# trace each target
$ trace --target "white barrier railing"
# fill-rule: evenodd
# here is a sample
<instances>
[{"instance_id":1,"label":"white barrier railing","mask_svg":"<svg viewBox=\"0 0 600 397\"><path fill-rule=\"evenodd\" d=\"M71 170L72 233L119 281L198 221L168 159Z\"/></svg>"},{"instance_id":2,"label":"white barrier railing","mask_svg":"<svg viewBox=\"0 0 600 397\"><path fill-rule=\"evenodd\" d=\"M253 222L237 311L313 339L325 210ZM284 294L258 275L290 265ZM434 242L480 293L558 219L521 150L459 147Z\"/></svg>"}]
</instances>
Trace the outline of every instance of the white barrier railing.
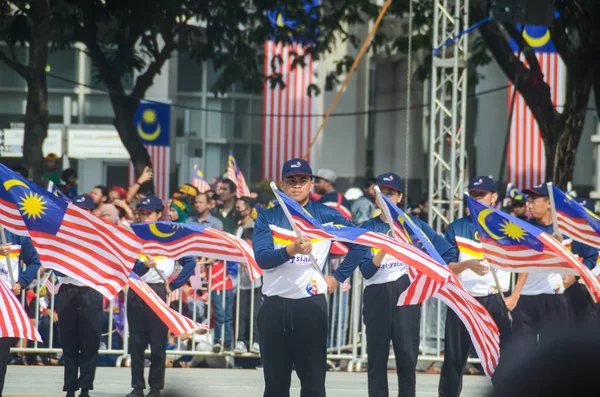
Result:
<instances>
[{"instance_id":1,"label":"white barrier railing","mask_svg":"<svg viewBox=\"0 0 600 397\"><path fill-rule=\"evenodd\" d=\"M178 301L171 303L172 307L196 321L211 325L210 333L196 331L176 340L172 349L167 351L167 357L196 366L205 362L209 366L233 366L233 358L260 358L259 354L250 351L257 338L254 331L254 309L257 304L254 291L249 292L250 306L247 352L241 353L233 352L240 338L240 310L249 303L242 300L239 279L236 287L228 292L224 281L217 291L212 291L213 267L209 265L206 278L208 285L204 284L200 290L193 290L188 286L184 287ZM366 335L362 317L363 279L358 268L349 282L339 285L337 291L329 299L328 363L330 368L335 370L360 371L367 363ZM44 284L49 274L38 273L36 280L22 295L21 300L44 339L43 343L29 341L27 347L20 345L11 349L12 353L43 355L61 354L62 350L55 326L60 327L60 317L54 325L53 317L55 297ZM111 356L115 365L121 366L124 359L128 361L127 293L123 292L105 306L106 317L102 332L103 336L99 354L105 356ZM422 305L419 361L432 362L442 361L445 314L446 306L433 298ZM212 326L215 315L215 298L219 300L224 316L220 329L221 341L230 343L226 351L213 352L216 325ZM332 258L326 270L327 275L339 264L340 258ZM231 341L226 341L228 316L231 316L232 330ZM389 360L395 359L392 351ZM476 358L468 362L479 362Z\"/></svg>"}]
</instances>

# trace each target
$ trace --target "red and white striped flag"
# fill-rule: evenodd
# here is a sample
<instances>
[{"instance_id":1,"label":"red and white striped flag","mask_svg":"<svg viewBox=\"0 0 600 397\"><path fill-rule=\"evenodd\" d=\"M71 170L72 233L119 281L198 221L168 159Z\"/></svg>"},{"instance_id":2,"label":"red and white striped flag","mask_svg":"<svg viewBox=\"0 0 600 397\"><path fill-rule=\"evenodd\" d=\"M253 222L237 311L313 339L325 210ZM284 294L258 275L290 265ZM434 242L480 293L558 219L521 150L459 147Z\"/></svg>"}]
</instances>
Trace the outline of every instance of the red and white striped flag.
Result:
<instances>
[{"instance_id":1,"label":"red and white striped flag","mask_svg":"<svg viewBox=\"0 0 600 397\"><path fill-rule=\"evenodd\" d=\"M193 167L192 181L192 185L198 189L198 191L202 193L207 191L210 190L210 186L208 182L205 178L203 173L200 168L198 164L194 164Z\"/></svg>"},{"instance_id":2,"label":"red and white striped flag","mask_svg":"<svg viewBox=\"0 0 600 397\"><path fill-rule=\"evenodd\" d=\"M238 198L243 197L250 197L250 191L242 172L239 167L235 158L230 151L228 161L227 178L233 181L236 185L236 195Z\"/></svg>"},{"instance_id":3,"label":"red and white striped flag","mask_svg":"<svg viewBox=\"0 0 600 397\"><path fill-rule=\"evenodd\" d=\"M219 237L230 245L236 248L237 251L242 255L243 259L239 263L247 267L251 280L255 280L261 276L262 276L262 269L259 267L254 258L254 254L252 249L247 242L240 238L214 228L207 228L207 231L215 236Z\"/></svg>"},{"instance_id":4,"label":"red and white striped flag","mask_svg":"<svg viewBox=\"0 0 600 397\"><path fill-rule=\"evenodd\" d=\"M209 330L208 326L196 322L186 317L167 306L167 303L160 298L139 276L132 272L129 278L129 285L136 293L155 313L176 337L186 332L198 329Z\"/></svg>"},{"instance_id":5,"label":"red and white striped flag","mask_svg":"<svg viewBox=\"0 0 600 397\"><path fill-rule=\"evenodd\" d=\"M181 294L181 288L178 288L170 293L167 297L167 305L169 306L174 302L178 302L180 299L182 295Z\"/></svg>"},{"instance_id":6,"label":"red and white striped flag","mask_svg":"<svg viewBox=\"0 0 600 397\"><path fill-rule=\"evenodd\" d=\"M152 164L155 195L165 201L169 199L170 185L170 177L169 173L170 167L170 146L145 145L147 151L148 151ZM131 160L129 163L129 185L131 186L137 182L134 168Z\"/></svg>"},{"instance_id":7,"label":"red and white striped flag","mask_svg":"<svg viewBox=\"0 0 600 397\"><path fill-rule=\"evenodd\" d=\"M66 202L27 180L0 164L0 181L4 189L0 188L0 216L5 227L14 233L31 237L33 244L44 267L61 272L97 290L110 300L127 284L127 277L143 247L142 241L129 231L109 223L69 202Z\"/></svg>"},{"instance_id":8,"label":"red and white striped flag","mask_svg":"<svg viewBox=\"0 0 600 397\"><path fill-rule=\"evenodd\" d=\"M307 160L310 161L309 146L316 129L315 107L316 103L308 94L308 87L316 81L315 74L317 63L307 54L301 44L285 44L267 40L265 47L264 72L267 77L279 73L286 85L285 90L279 87L271 88L267 80L264 85L263 110L265 115L263 119L263 145L262 158L263 170L262 179L280 180L282 164L289 159L307 156ZM305 66L298 64L293 68L294 57L293 53L305 56ZM276 61L276 57L281 57L281 65Z\"/></svg>"},{"instance_id":9,"label":"red and white striped flag","mask_svg":"<svg viewBox=\"0 0 600 397\"><path fill-rule=\"evenodd\" d=\"M515 98L514 112L512 118L507 157L507 177L519 190L537 185L546 181L546 161L544 143L536 121L522 96L518 92ZM536 27L526 26L524 37L535 51L543 76L538 76L533 78L545 81L550 87L553 106L563 106L565 101L566 67L553 45L546 27ZM509 82L508 101L510 107L514 89L513 84ZM520 59L528 65L523 54ZM518 50L513 44L513 49L517 54ZM536 40L531 40L533 36Z\"/></svg>"},{"instance_id":10,"label":"red and white striped flag","mask_svg":"<svg viewBox=\"0 0 600 397\"><path fill-rule=\"evenodd\" d=\"M36 328L33 325L24 309L19 302L6 281L0 280L0 338L6 338L10 337L19 338L42 342L42 339Z\"/></svg>"}]
</instances>

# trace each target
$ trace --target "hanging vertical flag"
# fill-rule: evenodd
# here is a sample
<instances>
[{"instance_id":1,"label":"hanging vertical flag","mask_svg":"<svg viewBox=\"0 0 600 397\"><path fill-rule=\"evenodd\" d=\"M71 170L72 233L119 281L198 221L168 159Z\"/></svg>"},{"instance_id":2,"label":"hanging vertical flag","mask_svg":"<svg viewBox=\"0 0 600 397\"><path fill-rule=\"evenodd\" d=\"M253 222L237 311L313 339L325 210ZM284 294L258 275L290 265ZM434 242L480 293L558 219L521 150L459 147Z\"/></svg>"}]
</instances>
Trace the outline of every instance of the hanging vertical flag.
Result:
<instances>
[{"instance_id":1,"label":"hanging vertical flag","mask_svg":"<svg viewBox=\"0 0 600 397\"><path fill-rule=\"evenodd\" d=\"M522 189L543 183L546 179L546 162L544 145L540 131L534 117L522 96L518 93L515 98L515 102L507 153L507 177L518 189ZM523 37L535 52L543 75L538 77L546 82L550 87L553 106L564 106L565 96L566 68L550 38L550 33L547 27L533 26L526 25L523 31ZM509 83L508 101L510 106L514 88L513 83ZM511 40L510 44L514 52L518 53L519 49L515 42ZM520 59L527 64L522 54Z\"/></svg>"},{"instance_id":2,"label":"hanging vertical flag","mask_svg":"<svg viewBox=\"0 0 600 397\"><path fill-rule=\"evenodd\" d=\"M25 310L14 294L10 286L4 281L0 279L0 338L7 338L11 337L28 339L29 340L42 342L42 338L30 320Z\"/></svg>"},{"instance_id":3,"label":"hanging vertical flag","mask_svg":"<svg viewBox=\"0 0 600 397\"><path fill-rule=\"evenodd\" d=\"M244 197L250 197L250 192L249 188L241 171L231 151L230 150L229 155L227 173L227 178L231 180L237 185L236 194L237 198Z\"/></svg>"},{"instance_id":4,"label":"hanging vertical flag","mask_svg":"<svg viewBox=\"0 0 600 397\"><path fill-rule=\"evenodd\" d=\"M278 42L274 39L265 42L265 49L264 72L266 76L280 74L282 79L286 86L283 90L279 86L272 88L269 82L265 80L263 102L263 126L262 179L278 180L283 163L289 159L303 157L307 152L316 128L315 108L316 102L308 94L308 87L316 81L315 75L317 68L317 63L306 51L307 42L298 36L299 41L289 44ZM269 13L269 18L273 26L280 30L284 28L303 31L305 27L292 20L287 20L280 12L274 11ZM318 1L304 0L304 10L311 14L311 8L318 6ZM297 64L292 68L296 56L304 56L304 65Z\"/></svg>"},{"instance_id":5,"label":"hanging vertical flag","mask_svg":"<svg viewBox=\"0 0 600 397\"><path fill-rule=\"evenodd\" d=\"M166 201L169 197L170 177L170 106L166 104L151 103L142 101L139 105L133 120L134 126L144 145L149 154L152 165L155 194L162 199ZM133 185L136 181L135 171L131 160L129 163L129 184Z\"/></svg>"},{"instance_id":6,"label":"hanging vertical flag","mask_svg":"<svg viewBox=\"0 0 600 397\"><path fill-rule=\"evenodd\" d=\"M205 192L209 190L210 190L210 186L208 182L205 178L203 173L200 168L198 164L194 163L193 168L192 181L192 185L197 188L199 192Z\"/></svg>"}]
</instances>

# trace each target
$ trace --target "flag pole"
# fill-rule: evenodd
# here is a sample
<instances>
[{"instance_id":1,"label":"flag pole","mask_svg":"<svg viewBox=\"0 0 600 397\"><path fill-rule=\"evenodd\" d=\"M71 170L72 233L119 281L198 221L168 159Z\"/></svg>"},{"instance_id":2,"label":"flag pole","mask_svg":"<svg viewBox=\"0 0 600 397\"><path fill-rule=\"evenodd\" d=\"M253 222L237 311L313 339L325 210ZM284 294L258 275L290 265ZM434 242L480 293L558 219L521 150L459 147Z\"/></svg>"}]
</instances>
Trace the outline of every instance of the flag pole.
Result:
<instances>
[{"instance_id":1,"label":"flag pole","mask_svg":"<svg viewBox=\"0 0 600 397\"><path fill-rule=\"evenodd\" d=\"M505 302L505 296L500 285L500 284L496 271L496 269L490 265L490 270L494 279L496 286L503 302ZM508 310L508 307L506 307L509 321L512 327L512 323L513 319L510 310Z\"/></svg>"},{"instance_id":2,"label":"flag pole","mask_svg":"<svg viewBox=\"0 0 600 397\"><path fill-rule=\"evenodd\" d=\"M15 284L15 278L13 272L13 271L10 260L10 256L9 254L6 258L7 269L11 284L11 289ZM5 233L4 228L1 224L0 227L0 233L2 244L5 245L7 244L6 234Z\"/></svg>"},{"instance_id":3,"label":"flag pole","mask_svg":"<svg viewBox=\"0 0 600 397\"><path fill-rule=\"evenodd\" d=\"M555 206L555 201L553 191L553 186L552 182L548 182L547 185L550 200L551 204L552 218L554 232L553 234L559 235L559 231Z\"/></svg>"},{"instance_id":4,"label":"flag pole","mask_svg":"<svg viewBox=\"0 0 600 397\"><path fill-rule=\"evenodd\" d=\"M289 210L283 201L276 192L278 189L274 181L270 182L270 186L274 193L277 199L287 218L299 240L302 244L305 241L303 236L295 224ZM313 267L321 276L325 276L317 263L311 251L311 253L308 254Z\"/></svg>"}]
</instances>

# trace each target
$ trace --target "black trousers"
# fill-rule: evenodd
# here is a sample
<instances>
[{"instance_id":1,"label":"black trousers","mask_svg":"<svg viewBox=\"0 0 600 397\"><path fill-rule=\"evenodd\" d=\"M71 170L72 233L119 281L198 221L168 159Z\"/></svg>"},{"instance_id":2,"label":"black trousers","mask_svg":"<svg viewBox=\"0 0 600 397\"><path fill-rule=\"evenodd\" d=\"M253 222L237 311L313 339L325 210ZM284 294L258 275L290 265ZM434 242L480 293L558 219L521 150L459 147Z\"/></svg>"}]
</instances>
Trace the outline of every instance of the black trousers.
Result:
<instances>
[{"instance_id":1,"label":"black trousers","mask_svg":"<svg viewBox=\"0 0 600 397\"><path fill-rule=\"evenodd\" d=\"M564 295L567 300L569 307L569 319L571 324L575 326L599 326L600 317L598 307L593 300L585 286L576 282L564 291Z\"/></svg>"},{"instance_id":2,"label":"black trousers","mask_svg":"<svg viewBox=\"0 0 600 397\"><path fill-rule=\"evenodd\" d=\"M439 393L439 397L456 397L460 395L462 388L463 371L465 367L473 345L469 334L463 323L455 312L449 309L446 316L445 331L444 359L440 376ZM500 340L500 359L494 377L498 374L505 362L507 361L512 341L511 326L506 306L499 294L482 297L475 297L488 311L498 327Z\"/></svg>"},{"instance_id":3,"label":"black trousers","mask_svg":"<svg viewBox=\"0 0 600 397\"><path fill-rule=\"evenodd\" d=\"M392 341L395 357L400 397L414 397L416 392L416 368L419 349L420 314L420 305L402 306L397 306L398 299L402 292L409 286L410 282L408 275L404 275L395 281L382 284L375 284L367 286L364 291L364 298L363 317L366 328L368 363L368 388L370 397L385 397L389 396L387 374L387 364L389 356L390 341Z\"/></svg>"},{"instance_id":4,"label":"black trousers","mask_svg":"<svg viewBox=\"0 0 600 397\"><path fill-rule=\"evenodd\" d=\"M262 303L261 287L248 290L240 289L239 339L238 340L244 342L249 349L253 342L259 342L257 317ZM251 342L250 338L250 328L251 318L253 318L253 337ZM252 310L251 303L251 295L254 294L254 310Z\"/></svg>"},{"instance_id":5,"label":"black trousers","mask_svg":"<svg viewBox=\"0 0 600 397\"><path fill-rule=\"evenodd\" d=\"M540 341L554 333L558 332L569 325L569 309L567 300L564 294L541 294L539 295L521 295L518 303L513 312L513 341L515 354L523 355L527 354L528 350L535 348Z\"/></svg>"},{"instance_id":6,"label":"black trousers","mask_svg":"<svg viewBox=\"0 0 600 397\"><path fill-rule=\"evenodd\" d=\"M287 299L275 296L265 298L258 315L258 325L265 383L264 397L289 397L292 370L295 368L301 384L301 397L325 397L326 355L327 321L327 304L325 296L321 294L312 297L300 299Z\"/></svg>"},{"instance_id":7,"label":"black trousers","mask_svg":"<svg viewBox=\"0 0 600 397\"><path fill-rule=\"evenodd\" d=\"M164 386L166 354L166 345L168 334L168 328L152 310L135 292L129 289L127 299L127 315L130 333L129 338L129 351L131 358L132 387L138 389L145 389L144 367L145 355L145 350L150 344L151 354L151 362L149 374L148 384L150 388L162 390ZM166 289L164 284L149 284L150 287L161 299L166 300Z\"/></svg>"},{"instance_id":8,"label":"black trousers","mask_svg":"<svg viewBox=\"0 0 600 397\"><path fill-rule=\"evenodd\" d=\"M93 390L93 385L98 357L103 320L102 301L102 294L89 287L83 287L65 284L60 289L56 297L55 306L59 321L59 328L61 344L63 350L64 372L64 391L76 391L80 389Z\"/></svg>"},{"instance_id":9,"label":"black trousers","mask_svg":"<svg viewBox=\"0 0 600 397\"><path fill-rule=\"evenodd\" d=\"M1 397L4 385L7 368L8 363L10 360L10 348L18 342L19 338L0 338L0 397Z\"/></svg>"}]
</instances>

